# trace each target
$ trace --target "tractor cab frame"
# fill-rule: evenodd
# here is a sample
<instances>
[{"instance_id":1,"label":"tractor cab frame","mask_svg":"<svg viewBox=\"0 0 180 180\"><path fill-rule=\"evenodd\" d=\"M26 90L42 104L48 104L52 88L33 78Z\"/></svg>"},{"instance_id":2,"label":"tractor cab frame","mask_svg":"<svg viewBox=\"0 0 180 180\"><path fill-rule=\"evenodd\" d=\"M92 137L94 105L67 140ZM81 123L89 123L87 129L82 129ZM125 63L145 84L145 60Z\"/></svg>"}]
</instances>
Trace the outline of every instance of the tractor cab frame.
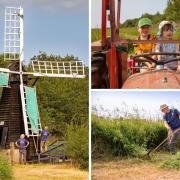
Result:
<instances>
[{"instance_id":1,"label":"tractor cab frame","mask_svg":"<svg viewBox=\"0 0 180 180\"><path fill-rule=\"evenodd\" d=\"M128 44L137 44L150 43L154 44L159 43L173 43L180 44L180 40L124 40L119 36L120 28L121 0L102 0L102 7L101 40L96 42L93 42L91 48L92 52L91 63L92 74L91 76L92 88L98 89L101 88L108 88L112 89L119 88L123 88L132 89L136 88L145 89L161 89L180 88L180 74L176 72L163 69L155 69L151 71L144 73L135 74L135 64L142 56L145 62L152 62L163 65L167 63L180 60L179 58L175 58L167 62L158 62L154 59L151 58L151 56L156 55L160 55L163 53L159 53L141 54L142 55L132 57L132 61L128 63ZM111 34L110 37L107 37L107 23L109 20ZM173 53L173 55L180 56L180 53ZM128 72L129 70L133 75L129 77ZM117 3L117 7L115 6L115 2ZM165 78L168 81L164 81ZM142 84L143 80L145 83ZM168 54L168 52L164 54Z\"/></svg>"}]
</instances>

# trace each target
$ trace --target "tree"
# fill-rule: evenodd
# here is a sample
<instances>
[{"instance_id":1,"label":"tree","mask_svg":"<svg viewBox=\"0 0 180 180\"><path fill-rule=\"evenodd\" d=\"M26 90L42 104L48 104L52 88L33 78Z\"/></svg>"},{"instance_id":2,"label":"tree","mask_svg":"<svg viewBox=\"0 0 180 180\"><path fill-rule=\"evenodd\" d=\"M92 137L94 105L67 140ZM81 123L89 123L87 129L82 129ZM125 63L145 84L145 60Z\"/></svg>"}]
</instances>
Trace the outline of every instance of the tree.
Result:
<instances>
[{"instance_id":1,"label":"tree","mask_svg":"<svg viewBox=\"0 0 180 180\"><path fill-rule=\"evenodd\" d=\"M179 21L180 21L180 10L179 12L180 6L180 1L178 0L168 0L167 7L164 12L164 18L168 20Z\"/></svg>"}]
</instances>

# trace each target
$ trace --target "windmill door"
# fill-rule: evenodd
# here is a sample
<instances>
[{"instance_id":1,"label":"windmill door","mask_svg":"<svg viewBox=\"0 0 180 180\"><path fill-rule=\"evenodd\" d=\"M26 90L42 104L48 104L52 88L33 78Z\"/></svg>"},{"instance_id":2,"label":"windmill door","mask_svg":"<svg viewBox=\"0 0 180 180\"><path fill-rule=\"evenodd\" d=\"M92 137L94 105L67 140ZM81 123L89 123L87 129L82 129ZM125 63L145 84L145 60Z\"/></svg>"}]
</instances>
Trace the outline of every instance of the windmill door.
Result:
<instances>
[{"instance_id":1,"label":"windmill door","mask_svg":"<svg viewBox=\"0 0 180 180\"><path fill-rule=\"evenodd\" d=\"M5 149L6 142L7 138L8 131L8 127L6 127L0 126L0 149Z\"/></svg>"}]
</instances>

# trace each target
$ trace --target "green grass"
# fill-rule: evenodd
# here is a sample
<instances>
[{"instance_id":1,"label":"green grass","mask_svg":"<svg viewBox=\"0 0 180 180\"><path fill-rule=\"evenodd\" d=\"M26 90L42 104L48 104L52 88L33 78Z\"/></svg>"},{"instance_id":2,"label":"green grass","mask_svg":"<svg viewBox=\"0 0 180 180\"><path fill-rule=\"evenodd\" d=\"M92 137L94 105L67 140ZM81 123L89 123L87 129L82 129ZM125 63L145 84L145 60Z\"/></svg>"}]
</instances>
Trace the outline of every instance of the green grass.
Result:
<instances>
[{"instance_id":1,"label":"green grass","mask_svg":"<svg viewBox=\"0 0 180 180\"><path fill-rule=\"evenodd\" d=\"M176 155L172 155L167 159L161 163L160 167L164 168L173 169L180 169L180 153L179 151Z\"/></svg>"},{"instance_id":2,"label":"green grass","mask_svg":"<svg viewBox=\"0 0 180 180\"><path fill-rule=\"evenodd\" d=\"M120 28L120 32L119 37L121 37L123 39L133 40L137 39L138 35L138 32L136 27L129 27L127 28ZM101 29L92 29L91 32L91 42L93 42L99 40L100 40L101 36ZM176 33L174 35L174 39L180 39L180 29L178 26ZM156 35L158 30L158 27L156 26L155 25L152 29L152 34ZM107 29L107 36L110 36L110 29Z\"/></svg>"},{"instance_id":3,"label":"green grass","mask_svg":"<svg viewBox=\"0 0 180 180\"><path fill-rule=\"evenodd\" d=\"M11 180L12 178L12 168L8 161L8 160L4 155L0 154L0 179L5 180Z\"/></svg>"}]
</instances>

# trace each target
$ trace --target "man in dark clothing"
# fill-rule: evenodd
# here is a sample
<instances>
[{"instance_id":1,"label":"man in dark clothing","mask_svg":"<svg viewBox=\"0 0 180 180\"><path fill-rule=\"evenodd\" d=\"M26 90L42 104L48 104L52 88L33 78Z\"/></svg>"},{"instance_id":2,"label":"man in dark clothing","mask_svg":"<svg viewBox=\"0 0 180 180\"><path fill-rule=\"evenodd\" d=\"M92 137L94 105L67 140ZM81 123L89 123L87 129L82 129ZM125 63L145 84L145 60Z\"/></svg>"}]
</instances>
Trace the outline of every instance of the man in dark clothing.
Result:
<instances>
[{"instance_id":1,"label":"man in dark clothing","mask_svg":"<svg viewBox=\"0 0 180 180\"><path fill-rule=\"evenodd\" d=\"M42 130L41 135L41 152L43 152L47 151L47 143L49 135L48 128L46 125L44 130Z\"/></svg>"},{"instance_id":2,"label":"man in dark clothing","mask_svg":"<svg viewBox=\"0 0 180 180\"><path fill-rule=\"evenodd\" d=\"M21 134L20 138L17 140L15 144L16 144L16 145L19 149L19 161L21 165L23 163L26 164L26 149L29 144L29 141L25 139L25 135L23 134Z\"/></svg>"},{"instance_id":3,"label":"man in dark clothing","mask_svg":"<svg viewBox=\"0 0 180 180\"><path fill-rule=\"evenodd\" d=\"M180 135L180 112L176 109L169 109L169 107L165 104L164 104L160 106L161 111L165 114L163 115L164 123L164 124L168 131L168 135L169 137L168 142L170 150L171 153L174 154L176 153L176 146L178 138Z\"/></svg>"}]
</instances>

